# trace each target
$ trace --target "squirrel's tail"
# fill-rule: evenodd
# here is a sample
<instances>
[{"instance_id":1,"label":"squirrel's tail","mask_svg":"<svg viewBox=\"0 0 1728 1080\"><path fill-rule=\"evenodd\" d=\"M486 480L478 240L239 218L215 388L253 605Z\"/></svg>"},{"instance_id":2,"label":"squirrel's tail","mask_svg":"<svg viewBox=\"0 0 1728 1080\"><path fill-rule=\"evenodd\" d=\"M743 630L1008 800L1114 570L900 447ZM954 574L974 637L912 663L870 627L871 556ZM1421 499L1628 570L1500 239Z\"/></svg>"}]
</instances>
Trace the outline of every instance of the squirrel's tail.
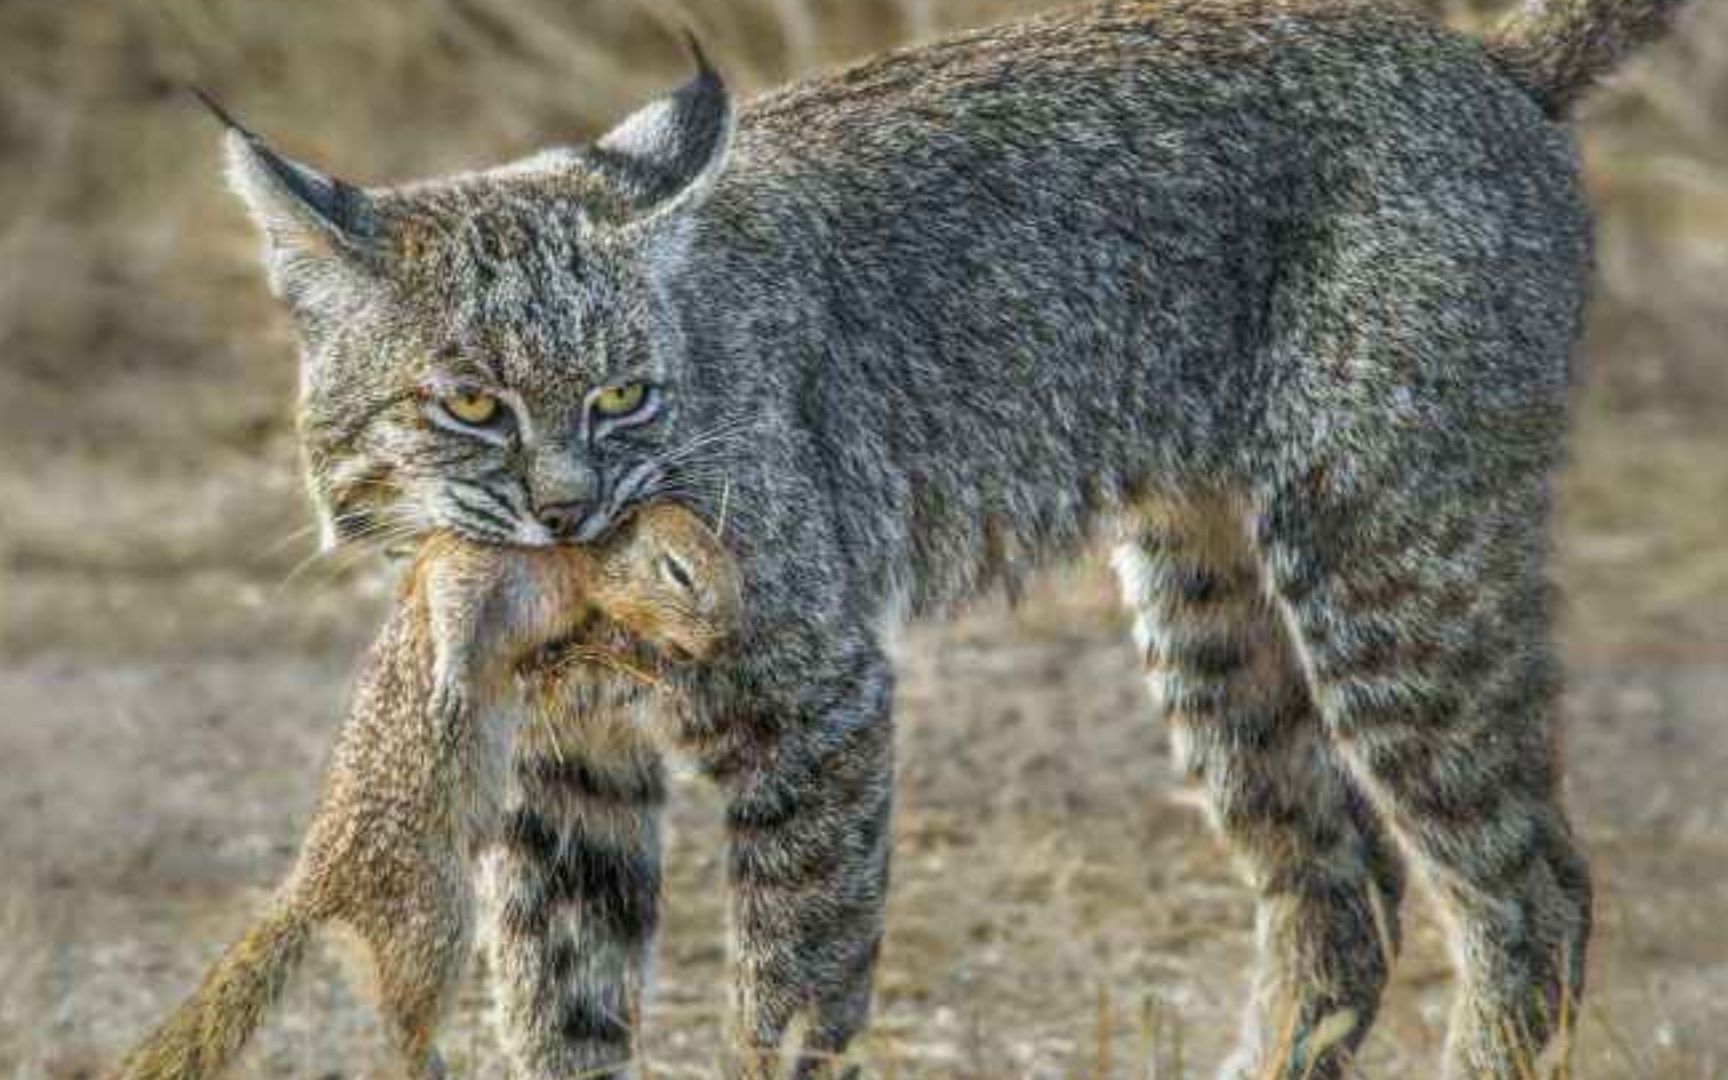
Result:
<instances>
[{"instance_id":1,"label":"squirrel's tail","mask_svg":"<svg viewBox=\"0 0 1728 1080\"><path fill-rule=\"evenodd\" d=\"M289 904L279 903L224 952L198 987L161 1026L127 1056L114 1080L208 1080L219 1075L239 1053L276 999L301 957L313 926L305 914Z\"/></svg>"},{"instance_id":2,"label":"squirrel's tail","mask_svg":"<svg viewBox=\"0 0 1728 1080\"><path fill-rule=\"evenodd\" d=\"M1536 99L1552 117L1561 118L1600 80L1621 64L1634 51L1665 34L1689 0L1524 0L1523 5L1484 41L1488 50Z\"/></svg>"}]
</instances>

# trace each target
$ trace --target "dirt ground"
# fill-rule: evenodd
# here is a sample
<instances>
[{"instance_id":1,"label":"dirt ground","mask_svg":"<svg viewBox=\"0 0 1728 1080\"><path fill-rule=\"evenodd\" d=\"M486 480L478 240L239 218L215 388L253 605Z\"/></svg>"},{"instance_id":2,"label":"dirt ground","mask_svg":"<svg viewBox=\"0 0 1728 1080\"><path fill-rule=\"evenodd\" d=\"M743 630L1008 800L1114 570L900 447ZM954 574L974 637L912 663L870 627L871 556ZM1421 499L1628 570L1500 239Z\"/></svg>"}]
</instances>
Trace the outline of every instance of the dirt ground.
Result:
<instances>
[{"instance_id":1,"label":"dirt ground","mask_svg":"<svg viewBox=\"0 0 1728 1080\"><path fill-rule=\"evenodd\" d=\"M557 119L534 68L480 111L523 110L514 127L440 143L406 120L386 147L357 133L394 116L373 102L337 116L292 79L307 64L394 80L399 108L448 115L463 97L406 57L307 32L189 0L166 4L172 34L143 16L90 14L60 22L0 5L0 322L0 527L0 1076L95 1077L182 993L285 873L308 816L354 663L387 595L382 571L364 560L315 560L295 471L287 326L265 299L242 220L220 191L210 130L151 87L194 70L255 90L274 119L330 122L305 151L354 153L372 170L426 171L501 155ZM1728 1079L1728 364L1721 360L1728 273L1728 17L1658 55L1591 113L1585 145L1603 221L1603 280L1559 538L1571 683L1565 706L1573 801L1600 880L1601 920L1578 1062L1581 1080ZM1251 904L1174 772L1099 558L1053 574L1015 609L991 600L955 622L908 633L898 695L901 773L890 925L868 1058L883 1077L1202 1077L1227 1045L1251 956ZM714 792L692 776L676 786L658 987L649 1018L646 1076L712 1076L723 1002L723 855ZM378 1073L388 1060L344 948L319 948L242 1069L243 1075L342 1078ZM1451 977L1434 919L1416 902L1391 998L1363 1063L1374 1077L1434 1077ZM823 6L765 2L787 29L759 80L962 18L903 2L898 30L870 31ZM478 965L443 1040L455 1076L502 1076ZM630 86L676 77L664 47ZM616 111L616 85L577 118ZM64 109L48 105L71 71L79 73ZM123 182L99 166L128 163Z\"/></svg>"},{"instance_id":2,"label":"dirt ground","mask_svg":"<svg viewBox=\"0 0 1728 1080\"><path fill-rule=\"evenodd\" d=\"M909 636L900 698L902 777L890 938L883 962L873 1059L908 1076L1000 1077L1141 1076L1191 1076L1223 1050L1250 953L1250 904L1178 786L1122 634L1092 603L1108 586L1097 567L1062 575L1015 616L996 611ZM95 657L52 650L0 667L0 753L6 935L0 1005L9 1032L0 1066L19 1076L90 1076L171 1003L255 909L290 860L343 699L356 634L311 650L235 649L165 657L149 647L166 619L139 619L140 649ZM1578 661L1568 708L1575 799L1603 886L1603 921L1581 1059L1584 1077L1717 1078L1728 1074L1721 1004L1728 991L1728 711L1728 662L1607 650ZM710 1076L722 1002L723 910L717 802L703 783L693 778L677 788L660 982L647 1040L653 1076ZM385 1062L363 998L333 950L317 955L251 1058L249 1075L348 1076ZM1419 916L1369 1062L1371 1075L1424 1077L1441 1037L1448 973L1432 919ZM484 1026L485 985L471 978L445 1041L459 1075L499 1075L498 1055ZM361 604L341 620L359 632L376 605Z\"/></svg>"}]
</instances>

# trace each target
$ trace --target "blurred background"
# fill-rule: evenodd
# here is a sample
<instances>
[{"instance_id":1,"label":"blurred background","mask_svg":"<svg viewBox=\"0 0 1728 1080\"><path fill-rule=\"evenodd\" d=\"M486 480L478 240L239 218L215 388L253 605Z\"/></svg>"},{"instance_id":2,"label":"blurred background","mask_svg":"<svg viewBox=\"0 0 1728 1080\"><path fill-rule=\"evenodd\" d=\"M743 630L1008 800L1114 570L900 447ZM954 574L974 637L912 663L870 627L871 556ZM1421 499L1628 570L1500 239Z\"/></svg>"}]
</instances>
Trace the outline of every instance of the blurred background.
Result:
<instances>
[{"instance_id":1,"label":"blurred background","mask_svg":"<svg viewBox=\"0 0 1728 1080\"><path fill-rule=\"evenodd\" d=\"M747 92L901 43L1051 5L1019 0L300 0L294 4L208 0L0 1L0 1054L0 1075L93 1077L181 994L285 872L310 809L353 663L385 596L375 565L318 558L293 453L293 341L256 268L257 239L219 177L217 130L182 88L206 85L286 151L363 183L476 167L591 134L687 73L678 28L697 27L735 84ZM1728 545L1728 4L1710 0L1691 24L1592 100L1580 125L1590 185L1600 215L1600 276L1560 533L1574 799L1603 884L1602 924L1580 1054L1580 1077L1728 1078ZM901 686L903 793L890 933L869 1057L883 1075L985 1077L1203 1076L1227 1043L1251 950L1251 904L1175 780L1101 566L1096 560L1051 577L1017 611L988 603L952 626L915 631ZM650 1017L648 1076L711 1076L723 1000L722 868L712 793L693 781L678 791L659 992ZM376 1072L387 1060L340 947L320 949L246 1066L249 1075L339 1078ZM1373 1076L1428 1076L1442 1035L1449 974L1434 922L1417 906L1394 996L1366 1054ZM470 979L444 1042L457 1075L500 1075L480 979ZM1434 15L1477 27L1492 9L1451 6Z\"/></svg>"}]
</instances>

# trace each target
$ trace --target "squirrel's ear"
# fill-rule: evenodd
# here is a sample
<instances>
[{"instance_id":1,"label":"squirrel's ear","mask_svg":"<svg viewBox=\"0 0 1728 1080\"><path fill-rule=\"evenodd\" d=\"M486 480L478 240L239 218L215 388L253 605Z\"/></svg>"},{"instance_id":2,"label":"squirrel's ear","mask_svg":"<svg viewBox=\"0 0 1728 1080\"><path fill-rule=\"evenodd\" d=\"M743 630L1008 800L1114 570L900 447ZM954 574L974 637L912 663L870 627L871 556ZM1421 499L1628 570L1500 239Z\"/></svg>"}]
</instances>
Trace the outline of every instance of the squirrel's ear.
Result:
<instances>
[{"instance_id":1,"label":"squirrel's ear","mask_svg":"<svg viewBox=\"0 0 1728 1080\"><path fill-rule=\"evenodd\" d=\"M725 168L734 124L732 97L719 73L712 66L693 35L689 42L698 67L696 75L676 91L639 109L597 142L587 155L587 163L622 184L640 217L654 217L701 202Z\"/></svg>"},{"instance_id":2,"label":"squirrel's ear","mask_svg":"<svg viewBox=\"0 0 1728 1080\"><path fill-rule=\"evenodd\" d=\"M337 262L359 265L373 263L381 249L378 222L370 196L352 185L281 156L201 91L197 95L225 126L224 146L228 181L268 240L272 281L280 294L289 285L294 272L305 264Z\"/></svg>"}]
</instances>

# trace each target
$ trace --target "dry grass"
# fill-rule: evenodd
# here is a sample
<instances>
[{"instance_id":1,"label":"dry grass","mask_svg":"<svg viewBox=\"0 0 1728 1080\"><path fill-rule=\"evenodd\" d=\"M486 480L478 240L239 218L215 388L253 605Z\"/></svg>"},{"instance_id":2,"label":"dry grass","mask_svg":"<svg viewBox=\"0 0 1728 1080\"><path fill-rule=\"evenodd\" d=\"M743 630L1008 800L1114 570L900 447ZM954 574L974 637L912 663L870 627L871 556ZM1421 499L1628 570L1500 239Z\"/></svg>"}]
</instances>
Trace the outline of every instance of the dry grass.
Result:
<instances>
[{"instance_id":1,"label":"dry grass","mask_svg":"<svg viewBox=\"0 0 1728 1080\"><path fill-rule=\"evenodd\" d=\"M261 2L91 0L0 4L0 391L9 403L0 439L0 1072L28 1078L90 1075L188 984L283 869L306 813L353 653L378 605L370 569L313 563L292 458L290 341L255 272L253 236L218 182L213 129L178 88L206 84L292 151L365 182L478 165L590 132L683 73L673 26L695 24L744 89L945 28L1006 17L1036 0L405 0ZM1579 1042L1584 1080L1728 1077L1720 1001L1728 994L1728 716L1728 424L1722 344L1728 329L1728 8L1718 2L1594 104L1584 125L1586 158L1601 217L1601 280L1562 541L1577 687L1568 705L1579 810L1604 881L1603 931ZM1085 567L1056 576L1016 613L994 608L914 639L901 689L903 783L892 919L875 1032L862 1051L880 1076L999 1077L1199 1076L1226 1048L1250 948L1250 902L1172 780L1100 570ZM722 891L713 792L682 788L648 1076L708 1076L720 1018ZM247 1066L251 1075L346 1076L381 1064L369 1017L332 951L315 959ZM1372 1076L1428 1076L1443 1026L1447 970L1435 925L1419 917L1364 1065ZM498 1072L472 980L445 1043L459 1076Z\"/></svg>"}]
</instances>

